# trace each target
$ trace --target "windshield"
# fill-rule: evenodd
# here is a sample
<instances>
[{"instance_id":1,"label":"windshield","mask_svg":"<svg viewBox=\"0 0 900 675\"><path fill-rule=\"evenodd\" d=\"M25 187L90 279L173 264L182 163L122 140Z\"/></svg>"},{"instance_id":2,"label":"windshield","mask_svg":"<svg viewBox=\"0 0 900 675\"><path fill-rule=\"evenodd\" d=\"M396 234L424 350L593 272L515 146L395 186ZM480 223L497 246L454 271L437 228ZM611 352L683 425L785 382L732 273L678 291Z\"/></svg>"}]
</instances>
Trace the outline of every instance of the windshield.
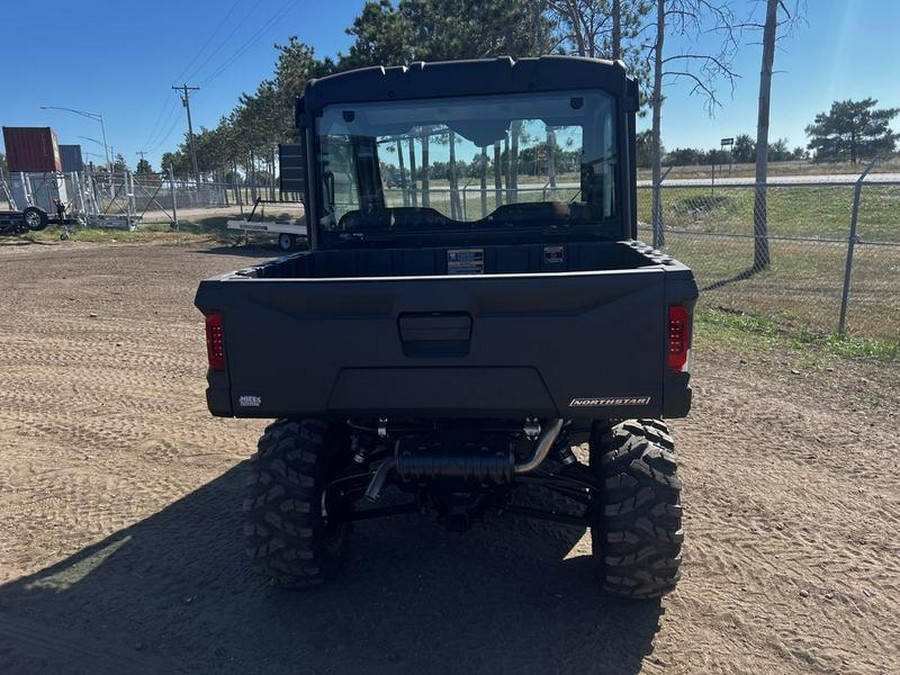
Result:
<instances>
[{"instance_id":1,"label":"windshield","mask_svg":"<svg viewBox=\"0 0 900 675\"><path fill-rule=\"evenodd\" d=\"M572 91L484 97L332 105L325 108L317 126L323 231L328 232L449 229L480 225L554 227L588 224L618 232L613 225L617 212L616 186L618 163L614 98L599 91Z\"/></svg>"}]
</instances>

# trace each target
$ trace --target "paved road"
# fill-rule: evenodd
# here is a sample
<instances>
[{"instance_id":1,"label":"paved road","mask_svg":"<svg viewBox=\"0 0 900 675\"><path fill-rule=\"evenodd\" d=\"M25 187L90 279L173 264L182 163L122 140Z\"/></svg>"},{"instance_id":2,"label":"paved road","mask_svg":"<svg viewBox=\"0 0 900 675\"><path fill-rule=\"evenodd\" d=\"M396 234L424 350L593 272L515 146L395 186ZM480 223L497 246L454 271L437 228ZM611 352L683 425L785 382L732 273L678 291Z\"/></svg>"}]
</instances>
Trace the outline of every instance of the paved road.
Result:
<instances>
[{"instance_id":1,"label":"paved road","mask_svg":"<svg viewBox=\"0 0 900 675\"><path fill-rule=\"evenodd\" d=\"M858 179L860 174L823 174L821 175L778 176L770 176L767 182L771 185L822 184L854 184ZM673 179L667 179L663 181L663 186L681 187L698 186L709 186L712 182L708 178ZM751 175L746 177L736 177L716 178L715 185L720 186L742 186L753 185L755 181ZM882 173L878 174L870 174L866 179L866 183L900 183L900 173ZM652 183L648 180L642 180L637 182L639 187L649 187Z\"/></svg>"},{"instance_id":2,"label":"paved road","mask_svg":"<svg viewBox=\"0 0 900 675\"><path fill-rule=\"evenodd\" d=\"M858 180L860 174L820 174L816 175L803 175L769 176L768 185L815 185L819 184L852 185ZM710 177L705 177L677 179L673 178L664 179L663 187L709 187L711 183ZM716 177L714 186L751 186L756 182L752 175L742 177ZM881 184L900 184L900 173L879 173L868 175L865 182ZM580 188L580 182L559 182L556 187L563 190ZM547 187L534 184L520 185L520 189L541 189ZM638 187L650 187L653 183L649 180L638 180ZM472 188L473 195L476 189Z\"/></svg>"}]
</instances>

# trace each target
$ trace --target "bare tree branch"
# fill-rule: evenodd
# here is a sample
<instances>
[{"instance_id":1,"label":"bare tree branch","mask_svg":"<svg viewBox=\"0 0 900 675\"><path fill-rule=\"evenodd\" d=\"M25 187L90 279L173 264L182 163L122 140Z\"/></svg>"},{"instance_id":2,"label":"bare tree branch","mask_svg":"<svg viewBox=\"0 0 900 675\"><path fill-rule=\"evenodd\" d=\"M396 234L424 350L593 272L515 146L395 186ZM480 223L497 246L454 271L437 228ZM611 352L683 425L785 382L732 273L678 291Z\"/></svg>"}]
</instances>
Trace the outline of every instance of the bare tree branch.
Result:
<instances>
[{"instance_id":1,"label":"bare tree branch","mask_svg":"<svg viewBox=\"0 0 900 675\"><path fill-rule=\"evenodd\" d=\"M721 103L717 99L715 92L716 91L694 74L688 71L666 71L664 75L676 77L686 77L694 81L695 84L690 93L691 95L697 91L702 91L707 97L710 105L721 107Z\"/></svg>"}]
</instances>

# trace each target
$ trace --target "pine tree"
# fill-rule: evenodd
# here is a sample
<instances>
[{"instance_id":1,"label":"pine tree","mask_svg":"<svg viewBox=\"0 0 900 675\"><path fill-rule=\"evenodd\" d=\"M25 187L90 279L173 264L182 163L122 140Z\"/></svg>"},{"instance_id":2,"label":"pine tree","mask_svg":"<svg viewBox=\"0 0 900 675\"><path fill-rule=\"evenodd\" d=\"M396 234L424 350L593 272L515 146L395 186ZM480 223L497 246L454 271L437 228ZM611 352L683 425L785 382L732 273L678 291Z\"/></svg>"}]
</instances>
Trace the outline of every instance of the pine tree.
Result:
<instances>
[{"instance_id":1,"label":"pine tree","mask_svg":"<svg viewBox=\"0 0 900 675\"><path fill-rule=\"evenodd\" d=\"M900 134L892 132L889 126L892 119L900 113L900 108L874 109L878 101L870 97L860 101L847 100L834 102L829 112L816 115L814 123L806 127L806 134L811 137L807 148L815 152L815 158L820 161L841 160L856 163L861 160L892 153Z\"/></svg>"}]
</instances>

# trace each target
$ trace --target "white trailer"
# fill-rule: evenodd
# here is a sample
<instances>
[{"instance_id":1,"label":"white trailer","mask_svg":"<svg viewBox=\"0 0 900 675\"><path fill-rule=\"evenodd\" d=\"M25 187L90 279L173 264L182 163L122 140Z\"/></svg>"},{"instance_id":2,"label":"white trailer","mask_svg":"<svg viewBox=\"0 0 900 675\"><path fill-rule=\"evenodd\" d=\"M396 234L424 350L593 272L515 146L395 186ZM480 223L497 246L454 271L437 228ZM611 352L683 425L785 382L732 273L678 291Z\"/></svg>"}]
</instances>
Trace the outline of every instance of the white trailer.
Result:
<instances>
[{"instance_id":1,"label":"white trailer","mask_svg":"<svg viewBox=\"0 0 900 675\"><path fill-rule=\"evenodd\" d=\"M285 251L293 249L297 244L297 237L306 237L308 234L305 216L285 219L285 214L281 214L273 220L265 220L265 212L266 204L277 204L283 207L289 205L303 207L299 202L273 201L257 198L249 215L244 219L231 220L227 221L227 228L248 233L268 233L276 235L278 246ZM259 220L254 220L258 209L260 210Z\"/></svg>"},{"instance_id":2,"label":"white trailer","mask_svg":"<svg viewBox=\"0 0 900 675\"><path fill-rule=\"evenodd\" d=\"M289 221L259 221L255 222L250 220L229 220L226 224L228 229L243 231L249 233L270 233L277 236L278 245L284 252L296 247L297 237L307 237L307 226L303 220Z\"/></svg>"}]
</instances>

